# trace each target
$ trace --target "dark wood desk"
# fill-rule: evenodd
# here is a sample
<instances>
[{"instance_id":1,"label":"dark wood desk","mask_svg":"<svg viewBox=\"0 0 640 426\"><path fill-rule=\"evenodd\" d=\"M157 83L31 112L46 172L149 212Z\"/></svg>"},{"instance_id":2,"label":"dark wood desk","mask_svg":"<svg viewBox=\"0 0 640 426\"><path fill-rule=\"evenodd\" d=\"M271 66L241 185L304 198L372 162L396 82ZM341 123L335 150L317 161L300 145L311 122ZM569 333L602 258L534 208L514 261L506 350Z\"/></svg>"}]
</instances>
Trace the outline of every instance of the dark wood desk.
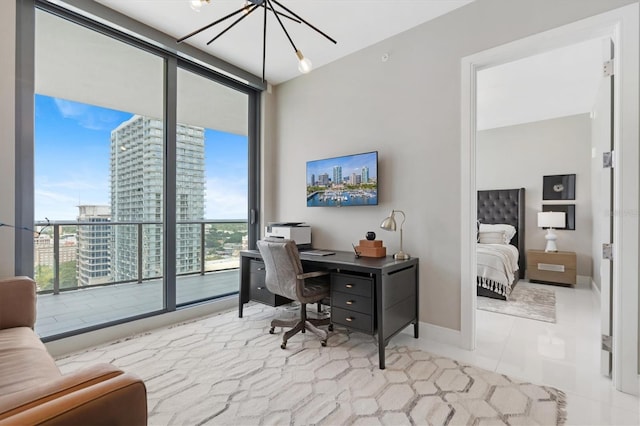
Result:
<instances>
[{"instance_id":1,"label":"dark wood desk","mask_svg":"<svg viewBox=\"0 0 640 426\"><path fill-rule=\"evenodd\" d=\"M320 270L331 270L331 323L377 336L380 369L385 369L385 348L390 339L409 325L413 324L415 339L419 334L419 270L417 258L397 262L390 256L383 258L355 258L353 252L337 252L333 255L323 256L306 255L302 251L300 255L305 271ZM269 293L264 284L265 268L258 250L249 250L240 252L239 318L243 316L243 305L251 300L277 307L290 301L288 299Z\"/></svg>"}]
</instances>

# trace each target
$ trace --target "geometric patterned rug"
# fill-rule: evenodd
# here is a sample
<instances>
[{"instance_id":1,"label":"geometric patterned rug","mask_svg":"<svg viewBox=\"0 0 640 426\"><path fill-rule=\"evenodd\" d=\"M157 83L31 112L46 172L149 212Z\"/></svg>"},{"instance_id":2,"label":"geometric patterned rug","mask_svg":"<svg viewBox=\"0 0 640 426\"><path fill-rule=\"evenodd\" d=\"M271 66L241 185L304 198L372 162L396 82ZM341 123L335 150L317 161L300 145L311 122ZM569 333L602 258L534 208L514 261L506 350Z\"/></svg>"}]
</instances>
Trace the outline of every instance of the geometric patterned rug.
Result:
<instances>
[{"instance_id":1,"label":"geometric patterned rug","mask_svg":"<svg viewBox=\"0 0 640 426\"><path fill-rule=\"evenodd\" d=\"M266 424L321 425L404 425L417 424L450 425L517 424L562 425L566 418L566 398L563 392L551 387L538 386L409 347L389 344L386 351L386 370L378 369L377 344L372 336L336 328L324 348L312 333L298 334L289 341L286 350L280 349L281 329L274 335L268 334L269 324L276 311L285 316L295 315L295 311L250 303L244 310L244 318L238 318L236 310L161 329L59 358L56 362L64 374L98 362L109 362L142 378L147 386L149 425L262 425Z\"/></svg>"},{"instance_id":2,"label":"geometric patterned rug","mask_svg":"<svg viewBox=\"0 0 640 426\"><path fill-rule=\"evenodd\" d=\"M514 288L507 301L485 297L481 296L477 297L477 309L542 321L556 323L556 300L554 291L537 285L526 282L519 282Z\"/></svg>"}]
</instances>

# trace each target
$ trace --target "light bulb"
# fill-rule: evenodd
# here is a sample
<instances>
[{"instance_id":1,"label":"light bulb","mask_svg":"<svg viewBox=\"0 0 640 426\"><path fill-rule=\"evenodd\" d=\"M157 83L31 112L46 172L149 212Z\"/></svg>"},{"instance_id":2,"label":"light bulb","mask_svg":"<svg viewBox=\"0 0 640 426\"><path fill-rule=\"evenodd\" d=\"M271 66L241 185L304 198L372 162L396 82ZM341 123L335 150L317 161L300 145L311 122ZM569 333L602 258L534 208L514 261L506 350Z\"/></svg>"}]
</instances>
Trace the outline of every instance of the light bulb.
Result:
<instances>
[{"instance_id":1,"label":"light bulb","mask_svg":"<svg viewBox=\"0 0 640 426\"><path fill-rule=\"evenodd\" d=\"M310 72L312 70L313 66L311 61L303 55L301 51L297 50L296 54L299 60L298 69L301 73L305 74Z\"/></svg>"},{"instance_id":2,"label":"light bulb","mask_svg":"<svg viewBox=\"0 0 640 426\"><path fill-rule=\"evenodd\" d=\"M190 5L191 9L197 12L200 12L200 8L205 4L209 3L210 0L190 0Z\"/></svg>"},{"instance_id":3,"label":"light bulb","mask_svg":"<svg viewBox=\"0 0 640 426\"><path fill-rule=\"evenodd\" d=\"M246 0L243 5L243 13L246 15L248 15L252 4L250 1Z\"/></svg>"}]
</instances>

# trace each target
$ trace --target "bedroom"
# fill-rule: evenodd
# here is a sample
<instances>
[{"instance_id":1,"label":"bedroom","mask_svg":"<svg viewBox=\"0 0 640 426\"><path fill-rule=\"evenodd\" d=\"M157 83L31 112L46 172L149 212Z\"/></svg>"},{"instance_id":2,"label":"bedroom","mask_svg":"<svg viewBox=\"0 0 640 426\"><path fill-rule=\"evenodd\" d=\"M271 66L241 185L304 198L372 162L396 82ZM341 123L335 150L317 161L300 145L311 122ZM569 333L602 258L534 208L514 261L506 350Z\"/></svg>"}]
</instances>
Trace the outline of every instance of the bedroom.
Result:
<instances>
[{"instance_id":1,"label":"bedroom","mask_svg":"<svg viewBox=\"0 0 640 426\"><path fill-rule=\"evenodd\" d=\"M599 240L606 217L595 212L608 210L601 193L600 171L603 148L599 145L597 115L604 115L598 108L599 89L605 79L602 74L603 39L598 38L480 71L478 75L478 117L476 179L478 191L478 217L487 217L482 194L496 194L496 188L526 188L525 209L526 224L521 231L526 235L524 247L520 246L521 256L533 256L529 250L545 250L545 230L538 228L537 214L544 209L559 211L558 205L575 211L572 230L557 230L558 250L570 252L577 257L577 283L574 287L548 284L528 284L528 279L520 280L514 288L545 289L554 293L557 316L552 324L478 311L476 319L478 347L487 354L498 351L501 366L511 372L529 372L535 377L555 375L558 381L573 381L564 373L545 367L544 357L572 359L576 374L590 375L594 383L603 380L600 375L600 279ZM543 175L575 175L575 195L562 200L550 200L548 195L543 196ZM510 303L478 296L478 306L486 309ZM517 369L513 361L517 358L527 366ZM512 311L513 315L526 316L525 311ZM574 352L570 348L576 345L584 349ZM532 267L532 261L528 261L527 278Z\"/></svg>"}]
</instances>

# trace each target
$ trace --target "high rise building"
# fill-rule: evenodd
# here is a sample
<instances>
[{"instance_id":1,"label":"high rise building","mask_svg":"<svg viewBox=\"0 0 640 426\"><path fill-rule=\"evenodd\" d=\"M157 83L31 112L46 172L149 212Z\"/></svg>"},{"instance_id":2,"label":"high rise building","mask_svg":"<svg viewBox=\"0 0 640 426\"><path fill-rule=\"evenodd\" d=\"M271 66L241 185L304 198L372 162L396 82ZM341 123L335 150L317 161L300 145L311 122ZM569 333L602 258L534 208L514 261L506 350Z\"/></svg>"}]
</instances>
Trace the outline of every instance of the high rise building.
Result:
<instances>
[{"instance_id":1,"label":"high rise building","mask_svg":"<svg viewBox=\"0 0 640 426\"><path fill-rule=\"evenodd\" d=\"M364 183L368 183L369 181L369 169L367 166L363 166L361 170L361 182Z\"/></svg>"},{"instance_id":2,"label":"high rise building","mask_svg":"<svg viewBox=\"0 0 640 426\"><path fill-rule=\"evenodd\" d=\"M333 181L332 181L334 185L339 185L343 183L342 174L342 167L340 166L334 166L333 169Z\"/></svg>"},{"instance_id":3,"label":"high rise building","mask_svg":"<svg viewBox=\"0 0 640 426\"><path fill-rule=\"evenodd\" d=\"M110 206L102 205L80 205L79 208L78 222L87 222L96 223L96 225L84 225L78 226L77 231L78 263L77 262L78 278L78 286L83 286L106 283L110 281L111 276L110 272L111 242L111 225L108 224L111 220Z\"/></svg>"},{"instance_id":4,"label":"high rise building","mask_svg":"<svg viewBox=\"0 0 640 426\"><path fill-rule=\"evenodd\" d=\"M141 226L142 231L140 252L142 256L142 278L160 277L163 273L163 227L162 223L164 178L163 171L163 121L152 118L136 115L111 131L111 209L113 222L152 222ZM177 124L176 171L176 216L177 220L176 263L177 273L193 272L199 270L200 254L200 226L196 224L180 224L181 221L200 220L204 218L205 173L204 160L204 128ZM115 281L136 279L138 275L138 225L118 225L113 227L112 260L112 274Z\"/></svg>"},{"instance_id":5,"label":"high rise building","mask_svg":"<svg viewBox=\"0 0 640 426\"><path fill-rule=\"evenodd\" d=\"M313 186L316 184L315 178L315 174L311 174L311 176L310 185Z\"/></svg>"}]
</instances>

